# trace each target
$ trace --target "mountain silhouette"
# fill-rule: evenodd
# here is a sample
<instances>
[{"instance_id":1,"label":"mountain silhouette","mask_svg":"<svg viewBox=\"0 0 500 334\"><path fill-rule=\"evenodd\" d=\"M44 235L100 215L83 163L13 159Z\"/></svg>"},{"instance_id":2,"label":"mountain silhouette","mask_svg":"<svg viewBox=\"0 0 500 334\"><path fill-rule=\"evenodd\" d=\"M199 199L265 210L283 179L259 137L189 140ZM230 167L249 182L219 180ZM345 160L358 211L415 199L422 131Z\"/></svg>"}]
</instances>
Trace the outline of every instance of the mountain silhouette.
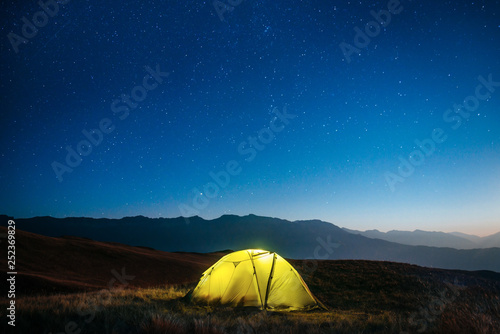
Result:
<instances>
[{"instance_id":1,"label":"mountain silhouette","mask_svg":"<svg viewBox=\"0 0 500 334\"><path fill-rule=\"evenodd\" d=\"M470 249L465 250L446 247L412 246L368 237L348 232L330 223L318 220L294 221L251 215L243 216L225 215L209 221L196 216L188 219L182 217L174 218L149 218L141 216L116 219L71 218L38 217L23 219L15 219L18 229L48 236L56 237L66 235L88 238L98 241L117 242L134 246L143 246L170 252L198 252L205 253L228 249L234 250L252 248L260 248L275 251L287 258L298 259L354 259L392 261L448 269L477 270L488 270L500 272L500 248Z\"/></svg>"},{"instance_id":2,"label":"mountain silhouette","mask_svg":"<svg viewBox=\"0 0 500 334\"><path fill-rule=\"evenodd\" d=\"M481 237L455 232L451 233L439 232L431 232L419 230L411 231L400 231L394 230L386 232L382 232L375 230L360 231L343 228L345 231L371 238L375 238L407 245L417 245L437 247L449 247L459 249L468 249L483 248L500 247L500 233L485 237Z\"/></svg>"}]
</instances>

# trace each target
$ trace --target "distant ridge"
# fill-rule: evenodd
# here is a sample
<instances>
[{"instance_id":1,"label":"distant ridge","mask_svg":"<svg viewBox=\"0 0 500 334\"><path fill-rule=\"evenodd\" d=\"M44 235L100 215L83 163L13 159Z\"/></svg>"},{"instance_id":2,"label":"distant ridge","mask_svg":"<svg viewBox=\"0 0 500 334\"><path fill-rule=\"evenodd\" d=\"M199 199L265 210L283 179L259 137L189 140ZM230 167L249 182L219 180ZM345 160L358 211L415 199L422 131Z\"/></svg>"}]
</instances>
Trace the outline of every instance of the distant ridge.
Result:
<instances>
[{"instance_id":1,"label":"distant ridge","mask_svg":"<svg viewBox=\"0 0 500 334\"><path fill-rule=\"evenodd\" d=\"M101 241L124 243L128 245L143 246L170 252L212 252L224 249L233 249L260 248L276 251L286 258L303 259L355 259L393 261L446 269L485 270L500 272L500 248L492 248L461 250L443 247L411 246L367 237L349 232L329 223L317 220L303 221L290 221L277 218L263 217L252 215L244 216L226 215L209 221L199 217L192 217L187 220L183 217L171 218L149 218L140 216L117 219L67 218L38 217L25 219L15 219L18 229L49 236L71 235Z\"/></svg>"},{"instance_id":2,"label":"distant ridge","mask_svg":"<svg viewBox=\"0 0 500 334\"><path fill-rule=\"evenodd\" d=\"M375 229L375 230L360 231L343 228L345 231L371 238L375 238L407 245L418 245L436 247L449 247L459 249L468 249L483 248L500 247L500 232L486 237L480 237L457 232L448 233L440 232L431 232L419 230L411 231L402 231L394 230L386 232L381 232Z\"/></svg>"}]
</instances>

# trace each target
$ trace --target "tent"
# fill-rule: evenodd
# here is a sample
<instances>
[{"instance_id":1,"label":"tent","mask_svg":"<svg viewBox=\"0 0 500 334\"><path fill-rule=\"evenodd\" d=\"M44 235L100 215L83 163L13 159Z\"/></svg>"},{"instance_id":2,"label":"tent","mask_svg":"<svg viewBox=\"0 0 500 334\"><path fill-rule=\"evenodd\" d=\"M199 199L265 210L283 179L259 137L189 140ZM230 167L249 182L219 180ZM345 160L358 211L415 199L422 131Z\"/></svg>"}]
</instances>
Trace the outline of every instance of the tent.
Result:
<instances>
[{"instance_id":1,"label":"tent","mask_svg":"<svg viewBox=\"0 0 500 334\"><path fill-rule=\"evenodd\" d=\"M223 257L203 273L197 285L191 295L191 301L211 305L244 306L251 306L263 309L270 309L305 310L314 308L321 304L316 300L299 274L287 261L276 253L258 249L248 249L231 253Z\"/></svg>"}]
</instances>

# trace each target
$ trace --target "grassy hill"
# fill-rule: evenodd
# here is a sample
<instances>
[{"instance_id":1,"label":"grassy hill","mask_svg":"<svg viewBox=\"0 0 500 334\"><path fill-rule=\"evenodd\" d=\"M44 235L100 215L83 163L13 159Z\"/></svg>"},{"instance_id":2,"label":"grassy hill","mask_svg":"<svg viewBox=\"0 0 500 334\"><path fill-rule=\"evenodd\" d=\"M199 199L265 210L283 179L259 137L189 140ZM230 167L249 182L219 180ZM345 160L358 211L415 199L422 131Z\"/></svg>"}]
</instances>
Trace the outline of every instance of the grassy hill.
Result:
<instances>
[{"instance_id":1,"label":"grassy hill","mask_svg":"<svg viewBox=\"0 0 500 334\"><path fill-rule=\"evenodd\" d=\"M18 273L16 283L20 294L40 294L68 292L91 291L107 288L111 280L115 279L115 284L120 281L116 276L134 276L134 279L126 280L130 287L149 287L164 284L180 284L194 281L198 279L203 271L226 253L220 253L198 254L194 253L169 253L143 247L136 247L110 242L100 242L87 239L68 236L57 238L44 236L19 230L16 230L16 264ZM1 268L7 268L7 260L6 249L2 247L0 261ZM6 233L6 227L0 227L0 233Z\"/></svg>"},{"instance_id":2,"label":"grassy hill","mask_svg":"<svg viewBox=\"0 0 500 334\"><path fill-rule=\"evenodd\" d=\"M290 260L291 264L298 270L313 293L328 309L309 312L269 312L250 309L210 308L193 305L183 297L194 287L202 271L215 262L227 252L211 254L181 253L169 253L144 248L71 237L56 238L46 237L17 230L18 274L17 318L16 333L195 333L400 333L404 332L449 333L497 333L500 326L500 274L487 271L474 272L434 269L392 262L349 260ZM0 315L5 319L5 299L2 299ZM3 267L5 257L3 253L0 263ZM116 271L121 281L112 272ZM120 271L125 267L125 275Z\"/></svg>"}]
</instances>

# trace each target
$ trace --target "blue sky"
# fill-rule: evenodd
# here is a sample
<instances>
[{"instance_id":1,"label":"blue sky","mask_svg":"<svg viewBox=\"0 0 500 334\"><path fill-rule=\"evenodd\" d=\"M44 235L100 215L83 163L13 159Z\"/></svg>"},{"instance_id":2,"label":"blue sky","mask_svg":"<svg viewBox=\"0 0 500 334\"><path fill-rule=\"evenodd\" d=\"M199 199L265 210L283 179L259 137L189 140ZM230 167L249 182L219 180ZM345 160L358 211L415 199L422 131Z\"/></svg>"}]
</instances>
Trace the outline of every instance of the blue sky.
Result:
<instances>
[{"instance_id":1,"label":"blue sky","mask_svg":"<svg viewBox=\"0 0 500 334\"><path fill-rule=\"evenodd\" d=\"M56 216L124 217L138 214L153 217L175 217L187 212L211 219L226 213L243 215L251 213L294 220L317 218L354 229L459 231L483 235L500 231L500 87L492 85L478 89L484 100L475 96L480 76L495 83L500 81L500 5L498 1L395 2L243 1L229 13L202 0L178 3L113 1L101 4L73 1L52 10L34 36L23 36L23 16L33 24L33 15L42 9L34 2L7 2L1 29L1 119L0 212L17 217ZM434 129L441 129L446 139L420 160L416 141L431 140ZM238 171L228 182L216 183L209 173L227 173L228 162L237 163ZM383 18L368 31L369 44L356 37L358 29L366 33L366 24L375 21L372 11ZM402 176L400 158L417 163L410 175ZM77 154L73 168L67 164L68 146ZM345 54L340 46L348 44L359 51ZM82 132L95 130L94 134L95 146ZM453 111L467 99L470 110ZM293 115L285 123L276 113ZM394 6L389 22L386 18L388 6ZM280 131L270 130L271 122Z\"/></svg>"}]
</instances>

